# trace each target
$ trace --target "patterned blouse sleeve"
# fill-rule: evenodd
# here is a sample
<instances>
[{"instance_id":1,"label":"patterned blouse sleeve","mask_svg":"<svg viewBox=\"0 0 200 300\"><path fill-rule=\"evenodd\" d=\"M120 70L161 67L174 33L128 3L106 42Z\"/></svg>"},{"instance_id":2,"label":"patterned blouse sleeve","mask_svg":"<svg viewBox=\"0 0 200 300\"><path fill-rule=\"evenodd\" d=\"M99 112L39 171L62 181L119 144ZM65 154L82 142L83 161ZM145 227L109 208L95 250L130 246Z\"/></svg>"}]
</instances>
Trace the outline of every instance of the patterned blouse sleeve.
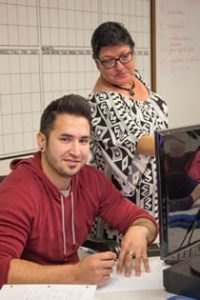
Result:
<instances>
[{"instance_id":1,"label":"patterned blouse sleeve","mask_svg":"<svg viewBox=\"0 0 200 300\"><path fill-rule=\"evenodd\" d=\"M98 143L100 146L111 158L118 153L123 157L128 154L128 158L129 156L132 161L136 149L136 145L138 140L144 135L149 134L144 130L142 130L138 116L139 111L137 111L134 105L134 101L130 101L130 100L117 93L107 92L98 92L91 95L89 99L91 107L92 115L93 135L94 143Z\"/></svg>"}]
</instances>

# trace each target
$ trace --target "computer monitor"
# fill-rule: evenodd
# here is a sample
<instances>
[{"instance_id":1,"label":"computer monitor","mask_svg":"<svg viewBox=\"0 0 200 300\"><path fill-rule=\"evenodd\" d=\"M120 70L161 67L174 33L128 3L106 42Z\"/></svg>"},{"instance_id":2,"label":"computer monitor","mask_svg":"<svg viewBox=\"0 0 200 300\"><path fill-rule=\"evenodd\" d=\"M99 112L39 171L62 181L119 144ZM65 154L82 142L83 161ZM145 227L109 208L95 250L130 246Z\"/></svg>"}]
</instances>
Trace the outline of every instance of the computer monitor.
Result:
<instances>
[{"instance_id":1,"label":"computer monitor","mask_svg":"<svg viewBox=\"0 0 200 300\"><path fill-rule=\"evenodd\" d=\"M155 136L156 150L156 157L158 180L159 212L159 219L160 251L161 257L167 264L173 264L193 256L200 255L200 124L186 127L165 130L156 132Z\"/></svg>"}]
</instances>

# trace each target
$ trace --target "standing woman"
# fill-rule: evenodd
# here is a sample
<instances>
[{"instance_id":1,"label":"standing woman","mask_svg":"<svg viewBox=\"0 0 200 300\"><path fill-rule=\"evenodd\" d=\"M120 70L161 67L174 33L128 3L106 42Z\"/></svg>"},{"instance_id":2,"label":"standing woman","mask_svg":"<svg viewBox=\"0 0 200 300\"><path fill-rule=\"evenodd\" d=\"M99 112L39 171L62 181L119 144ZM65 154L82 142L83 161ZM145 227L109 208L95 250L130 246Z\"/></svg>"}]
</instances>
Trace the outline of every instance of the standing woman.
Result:
<instances>
[{"instance_id":1,"label":"standing woman","mask_svg":"<svg viewBox=\"0 0 200 300\"><path fill-rule=\"evenodd\" d=\"M93 54L93 58L99 71L99 76L89 97L89 101L92 110L93 140L92 147L93 161L97 167L110 177L121 193L139 206L144 208L157 218L158 212L158 203L156 181L156 170L154 136L154 131L167 128L167 106L164 100L148 88L139 72L135 68L135 57L134 50L135 44L130 34L122 24L115 22L104 22L94 31L91 42Z\"/></svg>"}]
</instances>

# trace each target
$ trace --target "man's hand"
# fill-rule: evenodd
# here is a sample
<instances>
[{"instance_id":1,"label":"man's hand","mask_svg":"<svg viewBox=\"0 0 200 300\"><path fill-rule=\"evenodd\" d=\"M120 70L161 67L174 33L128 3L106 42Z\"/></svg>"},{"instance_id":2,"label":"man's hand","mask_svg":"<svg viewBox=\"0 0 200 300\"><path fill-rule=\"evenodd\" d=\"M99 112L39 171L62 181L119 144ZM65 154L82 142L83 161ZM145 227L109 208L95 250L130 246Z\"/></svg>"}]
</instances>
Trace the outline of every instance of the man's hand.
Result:
<instances>
[{"instance_id":1,"label":"man's hand","mask_svg":"<svg viewBox=\"0 0 200 300\"><path fill-rule=\"evenodd\" d=\"M130 227L124 237L121 244L121 250L119 256L119 261L117 267L117 271L120 273L125 272L125 276L130 276L132 272L133 266L133 261L134 263L134 267L136 276L140 276L141 272L141 265L143 262L145 271L148 272L150 271L149 262L147 254L147 242L148 230L145 226L136 225ZM133 260L134 257L134 262Z\"/></svg>"},{"instance_id":2,"label":"man's hand","mask_svg":"<svg viewBox=\"0 0 200 300\"><path fill-rule=\"evenodd\" d=\"M102 284L110 278L116 259L116 254L112 252L108 251L89 255L79 262L74 264L47 265L41 265L37 263L25 260L19 259L13 259L11 260L7 284L33 284L37 283L44 284L95 284L99 285Z\"/></svg>"},{"instance_id":3,"label":"man's hand","mask_svg":"<svg viewBox=\"0 0 200 300\"><path fill-rule=\"evenodd\" d=\"M90 284L95 284L99 285L103 283L109 279L112 273L116 258L116 254L112 252L108 251L109 252L104 252L93 254L87 256L77 264L75 266L75 271L76 277L75 281L78 282Z\"/></svg>"}]
</instances>

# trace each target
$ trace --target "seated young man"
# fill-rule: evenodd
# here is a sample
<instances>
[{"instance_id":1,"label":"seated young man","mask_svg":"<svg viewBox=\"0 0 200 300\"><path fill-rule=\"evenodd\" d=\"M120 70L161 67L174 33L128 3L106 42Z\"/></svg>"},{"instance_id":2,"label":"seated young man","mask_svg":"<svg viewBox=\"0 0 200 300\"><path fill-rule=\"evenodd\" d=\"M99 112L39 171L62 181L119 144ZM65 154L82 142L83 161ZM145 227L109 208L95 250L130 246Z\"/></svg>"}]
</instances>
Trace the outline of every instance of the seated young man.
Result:
<instances>
[{"instance_id":1,"label":"seated young man","mask_svg":"<svg viewBox=\"0 0 200 300\"><path fill-rule=\"evenodd\" d=\"M12 171L0 185L0 286L6 283L12 284L23 283L53 283L100 284L109 279L116 259L116 254L110 251L89 255L79 262L77 251L87 238L94 220L97 215L124 234L121 246L117 268L118 272L124 272L126 277L131 275L133 255L135 259L134 265L136 276L141 274L141 264L144 264L145 271L149 271L149 263L147 255L147 244L153 241L157 234L157 225L155 219L142 209L121 196L108 178L95 168L86 164L90 149L91 118L89 105L83 97L72 94L51 102L44 111L41 118L40 130L37 136L37 142L40 150L31 158L13 161L11 165Z\"/></svg>"}]
</instances>

